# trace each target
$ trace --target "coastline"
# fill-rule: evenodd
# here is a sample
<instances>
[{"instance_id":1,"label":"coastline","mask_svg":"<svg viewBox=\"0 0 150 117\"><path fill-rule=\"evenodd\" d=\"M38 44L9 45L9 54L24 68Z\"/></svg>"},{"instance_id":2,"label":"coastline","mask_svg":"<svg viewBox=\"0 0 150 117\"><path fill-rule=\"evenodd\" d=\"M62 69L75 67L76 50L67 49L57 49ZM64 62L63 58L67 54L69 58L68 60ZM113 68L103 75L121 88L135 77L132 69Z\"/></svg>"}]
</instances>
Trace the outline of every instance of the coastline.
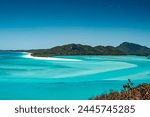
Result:
<instances>
[{"instance_id":1,"label":"coastline","mask_svg":"<svg viewBox=\"0 0 150 117\"><path fill-rule=\"evenodd\" d=\"M73 59L60 58L50 57L37 57L30 55L33 53L25 52L21 52L27 55L23 55L24 58L36 59L39 60L45 60L58 61L73 61L76 62L81 61L83 60Z\"/></svg>"},{"instance_id":2,"label":"coastline","mask_svg":"<svg viewBox=\"0 0 150 117\"><path fill-rule=\"evenodd\" d=\"M110 61L102 63L96 60L96 63L94 58L87 61L84 58L82 62L53 61L34 60L31 53L25 52L21 52L23 53L18 52L18 54L11 55L16 58L8 57L11 59L7 59L7 55L1 58L1 63L4 64L3 61L7 62L6 66L1 66L1 70L3 70L1 73L1 88L0 92L5 99L73 99L90 99L88 98L99 96L105 92L103 91L109 92L110 88L117 91L120 91L122 86L123 86L128 78L124 76L128 76L136 85L144 83L149 83L149 71L150 63L143 60L142 62L138 61L139 57L135 58L133 62L130 58L129 63L138 65L138 68L132 69L128 68L124 70L120 70L117 68L124 67L131 67L126 64L118 64L114 63L118 70L112 72L113 68L114 68L112 64L106 64ZM64 67L58 66L55 67L55 65L64 65ZM119 62L124 62L124 60L116 60ZM26 55L30 59L23 58ZM119 79L109 79L114 77ZM70 58L65 56L61 58ZM140 72L143 72L143 74L139 75ZM78 57L73 57L78 60ZM99 74L99 71L104 72ZM111 71L105 71L109 69ZM137 76L133 75L137 73ZM41 57L44 58L49 58L47 57ZM12 91L11 92L6 91Z\"/></svg>"}]
</instances>

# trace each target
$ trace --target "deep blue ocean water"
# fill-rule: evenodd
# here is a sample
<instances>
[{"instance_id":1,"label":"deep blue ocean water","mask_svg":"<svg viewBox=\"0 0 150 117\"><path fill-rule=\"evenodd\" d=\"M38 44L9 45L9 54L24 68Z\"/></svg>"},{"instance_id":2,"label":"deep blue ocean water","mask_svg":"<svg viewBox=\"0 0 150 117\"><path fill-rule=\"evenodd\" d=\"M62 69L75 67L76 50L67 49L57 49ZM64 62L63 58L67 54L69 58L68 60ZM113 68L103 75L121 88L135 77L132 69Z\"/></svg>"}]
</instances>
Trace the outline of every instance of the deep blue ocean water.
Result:
<instances>
[{"instance_id":1,"label":"deep blue ocean water","mask_svg":"<svg viewBox=\"0 0 150 117\"><path fill-rule=\"evenodd\" d=\"M150 60L145 57L139 56L58 56L54 58L60 58L60 60L41 60L30 58L25 58L25 53L0 52L0 99L5 100L11 99L12 100L43 100L83 100L88 99L103 93L107 93L110 89L117 90L122 90L122 85L126 83L128 79L131 79L135 86L142 83L150 83ZM71 61L73 60L79 60L77 61Z\"/></svg>"}]
</instances>

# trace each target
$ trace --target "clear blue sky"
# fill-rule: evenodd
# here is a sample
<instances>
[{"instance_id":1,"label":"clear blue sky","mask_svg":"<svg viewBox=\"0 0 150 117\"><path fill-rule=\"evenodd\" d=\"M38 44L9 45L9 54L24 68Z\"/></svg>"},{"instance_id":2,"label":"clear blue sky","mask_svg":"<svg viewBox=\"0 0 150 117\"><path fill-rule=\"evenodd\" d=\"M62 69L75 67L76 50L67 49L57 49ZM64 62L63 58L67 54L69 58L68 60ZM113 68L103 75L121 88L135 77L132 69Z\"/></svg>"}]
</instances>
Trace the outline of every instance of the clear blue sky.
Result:
<instances>
[{"instance_id":1,"label":"clear blue sky","mask_svg":"<svg viewBox=\"0 0 150 117\"><path fill-rule=\"evenodd\" d=\"M0 0L0 49L22 49L45 48L49 48L57 45L61 45L71 43L78 43L92 45L92 46L99 45L111 45L116 46L125 41L132 42L144 45L150 47L150 0Z\"/></svg>"}]
</instances>

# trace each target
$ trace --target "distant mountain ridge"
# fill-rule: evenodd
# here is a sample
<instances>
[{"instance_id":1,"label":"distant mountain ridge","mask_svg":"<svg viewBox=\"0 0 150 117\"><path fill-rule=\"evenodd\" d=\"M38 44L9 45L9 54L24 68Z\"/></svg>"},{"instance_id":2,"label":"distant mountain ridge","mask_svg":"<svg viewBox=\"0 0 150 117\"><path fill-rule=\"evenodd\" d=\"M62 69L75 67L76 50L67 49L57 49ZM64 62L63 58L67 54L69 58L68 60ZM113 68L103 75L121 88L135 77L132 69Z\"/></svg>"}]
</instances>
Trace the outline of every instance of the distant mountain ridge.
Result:
<instances>
[{"instance_id":1,"label":"distant mountain ridge","mask_svg":"<svg viewBox=\"0 0 150 117\"><path fill-rule=\"evenodd\" d=\"M137 44L126 42L123 43L116 47L110 46L103 46L101 45L93 47L88 45L76 44L70 44L59 46L54 47L49 49L42 49L26 50L14 50L12 51L14 52L28 52L32 53L32 56L46 57L51 56L60 56L65 55L63 56L72 55L140 55L149 56L150 54L150 48ZM7 51L11 51L13 50L7 50Z\"/></svg>"},{"instance_id":2,"label":"distant mountain ridge","mask_svg":"<svg viewBox=\"0 0 150 117\"><path fill-rule=\"evenodd\" d=\"M30 50L31 53L32 51L32 55L35 56L52 56L59 55L57 56L66 55L146 55L146 56L150 55L150 48L149 48L145 46L140 46L142 45L126 42L123 43L116 47L110 46L101 46L101 45L93 47L88 45L74 44L69 44L61 46L57 46L50 49L36 50Z\"/></svg>"},{"instance_id":3,"label":"distant mountain ridge","mask_svg":"<svg viewBox=\"0 0 150 117\"><path fill-rule=\"evenodd\" d=\"M150 55L150 48L146 47L147 46L142 46L138 44L131 43L127 42L125 42L121 44L116 48L118 49L126 54L131 55Z\"/></svg>"},{"instance_id":4,"label":"distant mountain ridge","mask_svg":"<svg viewBox=\"0 0 150 117\"><path fill-rule=\"evenodd\" d=\"M74 44L67 44L69 45L57 46L55 47L50 49L38 50L31 51L33 56L52 56L59 55L57 56L64 55L123 55L124 53L116 48L111 46L99 46L93 47L88 45Z\"/></svg>"}]
</instances>

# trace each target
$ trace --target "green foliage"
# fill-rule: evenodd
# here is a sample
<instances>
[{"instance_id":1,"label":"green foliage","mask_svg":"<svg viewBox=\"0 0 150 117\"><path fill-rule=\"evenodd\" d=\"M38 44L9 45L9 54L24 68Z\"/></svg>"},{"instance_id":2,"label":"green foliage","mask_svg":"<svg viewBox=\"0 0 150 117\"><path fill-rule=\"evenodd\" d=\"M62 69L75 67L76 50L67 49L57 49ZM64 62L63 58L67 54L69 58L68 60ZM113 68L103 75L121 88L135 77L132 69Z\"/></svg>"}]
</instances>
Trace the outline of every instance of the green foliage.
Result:
<instances>
[{"instance_id":1,"label":"green foliage","mask_svg":"<svg viewBox=\"0 0 150 117\"><path fill-rule=\"evenodd\" d=\"M123 87L124 91L131 90L133 88L133 84L129 78L128 81L124 86L123 84Z\"/></svg>"},{"instance_id":2,"label":"green foliage","mask_svg":"<svg viewBox=\"0 0 150 117\"><path fill-rule=\"evenodd\" d=\"M126 91L127 92L126 95L128 98L128 99L132 99L131 95L132 97L132 94L133 84L129 78L128 81L124 86L123 84L123 91Z\"/></svg>"}]
</instances>

